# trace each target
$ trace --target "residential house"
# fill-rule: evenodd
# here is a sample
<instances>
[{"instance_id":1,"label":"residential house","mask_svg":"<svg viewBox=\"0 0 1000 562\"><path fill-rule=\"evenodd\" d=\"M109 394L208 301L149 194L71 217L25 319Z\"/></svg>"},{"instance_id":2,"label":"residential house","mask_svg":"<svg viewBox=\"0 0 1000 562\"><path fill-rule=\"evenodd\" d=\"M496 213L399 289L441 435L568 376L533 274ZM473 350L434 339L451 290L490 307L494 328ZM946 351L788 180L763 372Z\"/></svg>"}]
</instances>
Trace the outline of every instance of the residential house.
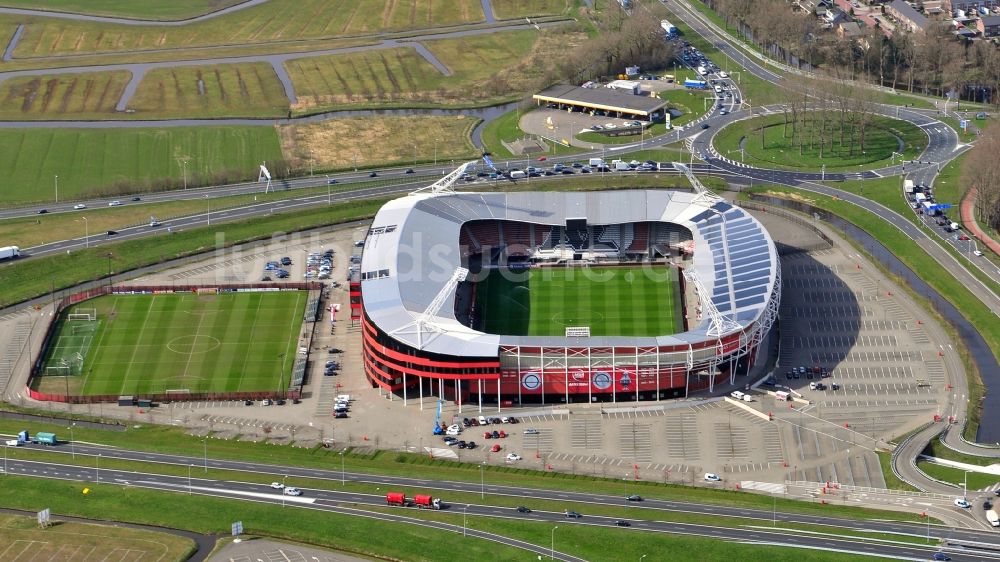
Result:
<instances>
[{"instance_id":1,"label":"residential house","mask_svg":"<svg viewBox=\"0 0 1000 562\"><path fill-rule=\"evenodd\" d=\"M952 15L956 15L955 12L961 10L971 17L976 13L978 8L983 7L991 10L996 7L1000 6L1000 0L945 0L944 5Z\"/></svg>"},{"instance_id":2,"label":"residential house","mask_svg":"<svg viewBox=\"0 0 1000 562\"><path fill-rule=\"evenodd\" d=\"M923 31L926 27L928 23L928 19L903 0L894 0L884 8L887 14L894 18L898 22L899 26L912 32Z\"/></svg>"},{"instance_id":3,"label":"residential house","mask_svg":"<svg viewBox=\"0 0 1000 562\"><path fill-rule=\"evenodd\" d=\"M1000 15L991 15L989 16L984 16L979 19L976 25L979 32L983 37L987 38L1000 36Z\"/></svg>"},{"instance_id":4,"label":"residential house","mask_svg":"<svg viewBox=\"0 0 1000 562\"><path fill-rule=\"evenodd\" d=\"M857 22L845 22L838 23L836 30L838 37L851 39L859 37L863 34L861 27Z\"/></svg>"}]
</instances>

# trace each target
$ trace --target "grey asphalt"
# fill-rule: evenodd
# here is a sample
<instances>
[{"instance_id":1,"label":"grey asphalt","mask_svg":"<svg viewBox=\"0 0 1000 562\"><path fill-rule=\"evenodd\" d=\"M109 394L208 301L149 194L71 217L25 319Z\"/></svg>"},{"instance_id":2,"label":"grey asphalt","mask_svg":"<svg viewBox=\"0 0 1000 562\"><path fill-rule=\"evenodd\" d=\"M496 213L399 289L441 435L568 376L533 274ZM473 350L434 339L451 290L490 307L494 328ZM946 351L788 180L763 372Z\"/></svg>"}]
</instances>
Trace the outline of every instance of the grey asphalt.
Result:
<instances>
[{"instance_id":1,"label":"grey asphalt","mask_svg":"<svg viewBox=\"0 0 1000 562\"><path fill-rule=\"evenodd\" d=\"M24 24L18 24L4 52L2 60L5 62L12 61L13 53L24 31Z\"/></svg>"},{"instance_id":2,"label":"grey asphalt","mask_svg":"<svg viewBox=\"0 0 1000 562\"><path fill-rule=\"evenodd\" d=\"M80 21L137 26L182 26L215 18L262 4L270 0L245 0L238 4L191 18L176 20L155 20L91 15L51 10L0 7L0 14L17 15L39 17L47 17Z\"/></svg>"},{"instance_id":3,"label":"grey asphalt","mask_svg":"<svg viewBox=\"0 0 1000 562\"><path fill-rule=\"evenodd\" d=\"M493 12L492 7L490 0L481 0L481 4L484 14L486 23L495 23L496 20Z\"/></svg>"},{"instance_id":4,"label":"grey asphalt","mask_svg":"<svg viewBox=\"0 0 1000 562\"><path fill-rule=\"evenodd\" d=\"M180 492L190 491L203 495L241 498L232 492L255 493L254 501L282 504L282 497L265 484L252 484L235 481L203 480L196 477L204 464L213 469L240 470L258 474L286 475L290 478L313 478L360 483L386 490L398 489L410 494L430 486L437 490L519 497L530 506L530 500L569 501L608 506L621 506L625 504L621 497L479 483L436 481L431 484L421 479L271 465L239 461L228 461L133 451L76 444L74 454L191 466L195 470L190 478L102 469L98 475L95 468L10 459L7 466L10 473L89 481L94 481ZM863 543L854 539L821 534L817 536L793 534L787 531L788 526L802 523L923 537L925 532L935 539L975 541L991 549L1000 548L1000 537L990 531L934 527L933 532L921 525L873 520L861 522L857 520L681 502L648 499L629 505L631 509L657 509L722 517L741 517L760 521L762 526L737 528L635 519L624 532L635 530L707 536L715 538L830 549L850 553L925 559L940 548L932 545ZM368 506L385 505L381 491L372 494L303 488L304 498L316 500L309 508L430 526L462 533L462 526L423 521L396 514L374 514L351 508L349 504ZM560 525L580 525L615 526L616 517L590 516L581 507L582 519L569 519L559 512L534 511L528 514L520 514L509 508L464 503L448 505L447 495L443 494L447 512L464 511L478 516L556 522ZM955 560L980 560L1000 557L986 549L973 551L948 550ZM548 555L548 549L520 542L512 543L505 537L477 531L481 537ZM64 443L54 447L44 447L45 451L71 454ZM773 531L765 527L768 521L784 524ZM289 500L288 507L298 505Z\"/></svg>"}]
</instances>

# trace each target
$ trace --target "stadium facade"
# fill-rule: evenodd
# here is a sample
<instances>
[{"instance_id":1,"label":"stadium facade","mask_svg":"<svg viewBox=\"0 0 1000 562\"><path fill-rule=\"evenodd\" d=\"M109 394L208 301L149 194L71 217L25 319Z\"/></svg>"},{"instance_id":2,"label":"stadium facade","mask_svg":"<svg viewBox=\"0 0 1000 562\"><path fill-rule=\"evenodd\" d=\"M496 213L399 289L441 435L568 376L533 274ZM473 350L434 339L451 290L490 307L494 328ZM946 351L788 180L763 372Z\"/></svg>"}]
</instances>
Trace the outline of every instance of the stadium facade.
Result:
<instances>
[{"instance_id":1,"label":"stadium facade","mask_svg":"<svg viewBox=\"0 0 1000 562\"><path fill-rule=\"evenodd\" d=\"M633 190L600 192L417 193L389 202L379 210L366 236L360 272L364 372L372 384L406 400L434 395L466 405L634 401L681 397L745 373L755 360L758 347L777 317L780 298L780 267L774 243L762 225L745 211L710 194L660 190ZM475 300L467 297L469 269L500 264L506 267L583 267L616 263L636 267L682 267L681 279L697 304L685 312L685 332L645 337L589 336L587 330L569 326L565 337L491 334L476 328Z\"/></svg>"}]
</instances>

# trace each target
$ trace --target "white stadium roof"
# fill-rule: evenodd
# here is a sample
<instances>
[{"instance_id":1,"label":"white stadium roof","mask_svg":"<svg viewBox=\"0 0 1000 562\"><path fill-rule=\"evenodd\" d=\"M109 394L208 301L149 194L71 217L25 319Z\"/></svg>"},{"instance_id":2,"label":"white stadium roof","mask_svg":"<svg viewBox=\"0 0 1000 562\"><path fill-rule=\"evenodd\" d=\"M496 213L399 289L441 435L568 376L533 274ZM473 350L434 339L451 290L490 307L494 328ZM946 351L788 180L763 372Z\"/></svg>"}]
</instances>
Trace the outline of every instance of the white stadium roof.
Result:
<instances>
[{"instance_id":1,"label":"white stadium roof","mask_svg":"<svg viewBox=\"0 0 1000 562\"><path fill-rule=\"evenodd\" d=\"M566 345L569 340L573 346L663 346L688 344L717 339L715 334L710 335L711 319L707 313L702 323L685 333L652 337L605 337L573 338L495 335L477 331L459 323L454 316L454 290L445 296L445 302L426 319L425 312L462 264L459 242L461 224L472 220L491 219L564 226L567 219L586 217L589 225L604 225L648 221L674 223L690 229L694 237L693 269L715 307L738 331L755 323L764 312L775 291L779 264L775 246L762 225L745 211L722 200L686 192L662 190L631 190L598 192L418 193L391 201L379 210L366 238L361 267L364 307L372 322L398 340L425 351L462 356L497 356L499 345Z\"/></svg>"}]
</instances>

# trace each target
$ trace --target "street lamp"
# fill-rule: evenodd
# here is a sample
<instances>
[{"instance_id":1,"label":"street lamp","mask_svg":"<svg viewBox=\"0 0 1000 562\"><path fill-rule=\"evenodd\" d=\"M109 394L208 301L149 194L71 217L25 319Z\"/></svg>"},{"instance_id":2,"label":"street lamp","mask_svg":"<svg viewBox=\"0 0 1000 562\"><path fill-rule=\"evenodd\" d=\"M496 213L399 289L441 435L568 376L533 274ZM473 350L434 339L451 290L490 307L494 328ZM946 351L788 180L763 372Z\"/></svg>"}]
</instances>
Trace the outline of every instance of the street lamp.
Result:
<instances>
[{"instance_id":1,"label":"street lamp","mask_svg":"<svg viewBox=\"0 0 1000 562\"><path fill-rule=\"evenodd\" d=\"M648 555L646 554L644 554L640 557L639 562L642 562Z\"/></svg>"},{"instance_id":2,"label":"street lamp","mask_svg":"<svg viewBox=\"0 0 1000 562\"><path fill-rule=\"evenodd\" d=\"M54 176L55 196L55 203L58 203L58 175Z\"/></svg>"},{"instance_id":3,"label":"street lamp","mask_svg":"<svg viewBox=\"0 0 1000 562\"><path fill-rule=\"evenodd\" d=\"M340 453L341 460L342 464L342 486L347 484L346 483L345 471L344 458L344 453L345 453L347 449L345 447Z\"/></svg>"},{"instance_id":4,"label":"street lamp","mask_svg":"<svg viewBox=\"0 0 1000 562\"><path fill-rule=\"evenodd\" d=\"M465 505L463 509L463 537L467 536L467 511L468 505Z\"/></svg>"},{"instance_id":5,"label":"street lamp","mask_svg":"<svg viewBox=\"0 0 1000 562\"><path fill-rule=\"evenodd\" d=\"M287 475L283 475L282 478L282 489L281 487L282 493L281 492L282 499L282 507L285 507L285 481L287 477Z\"/></svg>"},{"instance_id":6,"label":"street lamp","mask_svg":"<svg viewBox=\"0 0 1000 562\"><path fill-rule=\"evenodd\" d=\"M99 478L99 474L100 466L99 468L100 462L101 454L98 454L96 461L97 461L96 468L96 482L98 485L100 481Z\"/></svg>"},{"instance_id":7,"label":"street lamp","mask_svg":"<svg viewBox=\"0 0 1000 562\"><path fill-rule=\"evenodd\" d=\"M210 198L207 194L203 196L205 199L207 203L207 225L210 226L211 222L210 223L211 217L211 200Z\"/></svg>"},{"instance_id":8,"label":"street lamp","mask_svg":"<svg viewBox=\"0 0 1000 562\"><path fill-rule=\"evenodd\" d=\"M108 259L108 269L109 285L110 283L110 277L112 272L111 267L111 263L113 255L113 252L109 252L105 255Z\"/></svg>"},{"instance_id":9,"label":"street lamp","mask_svg":"<svg viewBox=\"0 0 1000 562\"><path fill-rule=\"evenodd\" d=\"M484 468L486 464L486 461L484 461L480 464L481 480L481 499L484 499Z\"/></svg>"},{"instance_id":10,"label":"street lamp","mask_svg":"<svg viewBox=\"0 0 1000 562\"><path fill-rule=\"evenodd\" d=\"M327 197L328 201L327 202L329 206L331 203L331 196L330 179L328 174L324 177L326 177L327 189Z\"/></svg>"},{"instance_id":11,"label":"street lamp","mask_svg":"<svg viewBox=\"0 0 1000 562\"><path fill-rule=\"evenodd\" d=\"M71 448L71 457L75 460L75 445L74 430L75 422L72 422L68 428L71 434L71 442L70 440Z\"/></svg>"},{"instance_id":12,"label":"street lamp","mask_svg":"<svg viewBox=\"0 0 1000 562\"><path fill-rule=\"evenodd\" d=\"M822 164L821 167L821 181L825 181L825 164Z\"/></svg>"},{"instance_id":13,"label":"street lamp","mask_svg":"<svg viewBox=\"0 0 1000 562\"><path fill-rule=\"evenodd\" d=\"M963 499L967 499L967 479L968 473L971 471L966 470L963 474Z\"/></svg>"},{"instance_id":14,"label":"street lamp","mask_svg":"<svg viewBox=\"0 0 1000 562\"><path fill-rule=\"evenodd\" d=\"M185 191L187 188L187 184L186 167L188 163L188 159L187 161L186 159L182 161L182 169L183 187Z\"/></svg>"},{"instance_id":15,"label":"street lamp","mask_svg":"<svg viewBox=\"0 0 1000 562\"><path fill-rule=\"evenodd\" d=\"M206 436L203 440L203 450L204 468L204 472L207 473L207 438Z\"/></svg>"},{"instance_id":16,"label":"street lamp","mask_svg":"<svg viewBox=\"0 0 1000 562\"><path fill-rule=\"evenodd\" d=\"M85 222L85 247L89 249L89 222L87 218L82 216L81 215L81 219Z\"/></svg>"},{"instance_id":17,"label":"street lamp","mask_svg":"<svg viewBox=\"0 0 1000 562\"><path fill-rule=\"evenodd\" d=\"M192 484L191 480L192 464L189 464L188 469L188 487L189 495L193 494L192 493Z\"/></svg>"},{"instance_id":18,"label":"street lamp","mask_svg":"<svg viewBox=\"0 0 1000 562\"><path fill-rule=\"evenodd\" d=\"M627 486L628 478L628 473L625 473L624 477L623 478L624 485L625 503L625 510L626 508L627 510L629 501L628 500Z\"/></svg>"},{"instance_id":19,"label":"street lamp","mask_svg":"<svg viewBox=\"0 0 1000 562\"><path fill-rule=\"evenodd\" d=\"M555 530L559 528L560 527L556 526L551 530L550 552L550 559L554 559L554 536Z\"/></svg>"}]
</instances>

